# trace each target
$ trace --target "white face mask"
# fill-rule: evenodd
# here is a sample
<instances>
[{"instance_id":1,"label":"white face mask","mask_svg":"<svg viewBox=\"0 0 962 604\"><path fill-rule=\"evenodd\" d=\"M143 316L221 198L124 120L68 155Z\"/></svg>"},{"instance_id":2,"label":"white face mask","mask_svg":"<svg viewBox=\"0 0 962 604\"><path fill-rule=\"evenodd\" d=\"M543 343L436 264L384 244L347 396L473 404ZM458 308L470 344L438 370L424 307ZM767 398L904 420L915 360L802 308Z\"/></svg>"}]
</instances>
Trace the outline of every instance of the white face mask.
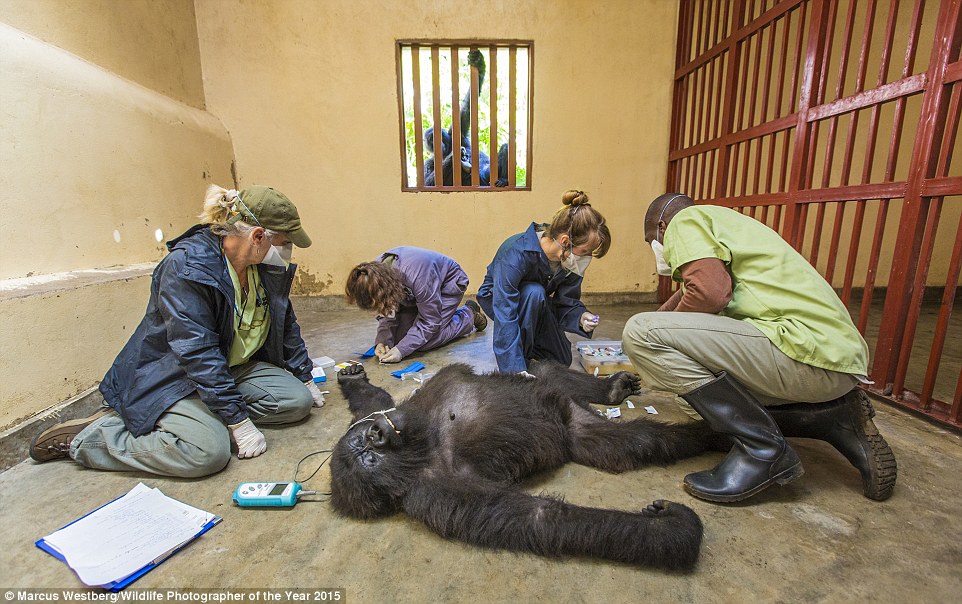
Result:
<instances>
[{"instance_id":1,"label":"white face mask","mask_svg":"<svg viewBox=\"0 0 962 604\"><path fill-rule=\"evenodd\" d=\"M266 256L260 263L263 264L281 267L285 269L289 267L292 254L292 244L289 243L282 246L271 246Z\"/></svg>"},{"instance_id":2,"label":"white face mask","mask_svg":"<svg viewBox=\"0 0 962 604\"><path fill-rule=\"evenodd\" d=\"M552 240L564 251L568 251L568 255L560 261L561 267L565 270L583 277L586 270L592 259L592 256L581 256L573 254L571 246L566 248L555 239Z\"/></svg>"},{"instance_id":3,"label":"white face mask","mask_svg":"<svg viewBox=\"0 0 962 604\"><path fill-rule=\"evenodd\" d=\"M653 240L650 244L656 259L656 271L658 275L665 276L671 276L673 271L670 265L666 261L664 257L664 249L662 244L658 240Z\"/></svg>"},{"instance_id":4,"label":"white face mask","mask_svg":"<svg viewBox=\"0 0 962 604\"><path fill-rule=\"evenodd\" d=\"M592 259L592 256L579 256L569 252L568 257L561 261L561 265L565 270L583 277L586 270Z\"/></svg>"}]
</instances>

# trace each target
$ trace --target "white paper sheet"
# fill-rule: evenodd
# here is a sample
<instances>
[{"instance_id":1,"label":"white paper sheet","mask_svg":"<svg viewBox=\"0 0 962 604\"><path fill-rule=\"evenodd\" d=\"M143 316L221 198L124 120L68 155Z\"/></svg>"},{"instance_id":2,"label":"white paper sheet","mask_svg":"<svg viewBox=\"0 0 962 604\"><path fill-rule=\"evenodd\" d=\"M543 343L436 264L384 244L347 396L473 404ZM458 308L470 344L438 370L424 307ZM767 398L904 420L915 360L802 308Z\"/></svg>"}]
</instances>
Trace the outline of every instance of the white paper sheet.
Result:
<instances>
[{"instance_id":1,"label":"white paper sheet","mask_svg":"<svg viewBox=\"0 0 962 604\"><path fill-rule=\"evenodd\" d=\"M124 496L74 523L44 538L45 542L63 555L67 563L84 583L91 586L104 585L121 580L190 540L215 516L166 496L157 489L152 489L140 483Z\"/></svg>"}]
</instances>

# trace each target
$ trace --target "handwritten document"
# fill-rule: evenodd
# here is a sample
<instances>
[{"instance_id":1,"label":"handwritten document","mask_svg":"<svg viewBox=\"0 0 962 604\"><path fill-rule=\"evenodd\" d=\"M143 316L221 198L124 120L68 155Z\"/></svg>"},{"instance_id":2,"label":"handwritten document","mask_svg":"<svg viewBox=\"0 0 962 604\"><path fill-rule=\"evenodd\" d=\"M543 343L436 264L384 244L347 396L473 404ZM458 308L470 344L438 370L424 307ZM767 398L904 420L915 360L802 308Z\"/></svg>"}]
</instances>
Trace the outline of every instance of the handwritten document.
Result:
<instances>
[{"instance_id":1,"label":"handwritten document","mask_svg":"<svg viewBox=\"0 0 962 604\"><path fill-rule=\"evenodd\" d=\"M171 552L192 539L215 516L164 495L159 489L147 487L141 483L125 495L72 524L61 529L44 538L45 542L59 552L84 583L91 586L104 585L124 579L152 562L159 562Z\"/></svg>"}]
</instances>

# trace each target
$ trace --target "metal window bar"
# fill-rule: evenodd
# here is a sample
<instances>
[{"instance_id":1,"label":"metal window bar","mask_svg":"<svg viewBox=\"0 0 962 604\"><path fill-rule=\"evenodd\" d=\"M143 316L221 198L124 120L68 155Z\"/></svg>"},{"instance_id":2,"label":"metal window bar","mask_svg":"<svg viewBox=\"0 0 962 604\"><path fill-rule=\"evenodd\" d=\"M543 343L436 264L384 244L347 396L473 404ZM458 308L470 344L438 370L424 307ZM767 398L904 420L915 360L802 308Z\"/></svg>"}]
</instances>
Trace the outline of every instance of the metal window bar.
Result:
<instances>
[{"instance_id":1,"label":"metal window bar","mask_svg":"<svg viewBox=\"0 0 962 604\"><path fill-rule=\"evenodd\" d=\"M962 426L962 370L955 355L944 355L946 343L962 339L959 317L952 318L962 265L962 158L957 156L962 87L960 0L735 0L719 3L708 0L683 0L680 7L667 183L668 189L686 192L700 202L729 206L774 228L834 285L853 313L856 325L873 346L870 390L896 404L958 429ZM916 69L920 43L933 40L924 65ZM668 298L674 285L665 277L658 282L660 299ZM927 301L933 286L941 292L937 304Z\"/></svg>"},{"instance_id":2,"label":"metal window bar","mask_svg":"<svg viewBox=\"0 0 962 604\"><path fill-rule=\"evenodd\" d=\"M401 40L396 45L400 133L401 183L403 191L493 191L530 190L532 182L533 71L533 42L521 40ZM470 104L470 114L465 121L470 132L465 132L460 119L462 84L460 80L467 68L463 57L473 50L481 50L485 56L486 74L482 82L477 68L471 65L467 94ZM449 133L452 172L449 184L439 175L432 186L426 184L425 164L434 157L432 151L441 151ZM462 178L456 158L462 158L462 145L470 144L471 171ZM442 62L450 64L450 100L442 91ZM481 185L481 153L486 153L490 164L489 185ZM503 123L505 119L498 106L499 92L507 90L507 131L505 136ZM488 103L488 125L479 123L479 102L484 97ZM507 170L499 170L498 160L501 146L507 147ZM424 115L429 117L429 127L434 129L429 141L425 139ZM522 110L526 119L523 131L518 131L518 112ZM499 65L499 53L506 50L507 66ZM488 136L488 143L483 150L480 135L482 128ZM519 142L523 144L524 153L519 167ZM519 56L525 61L524 72L518 69ZM523 169L524 179L519 186L518 169ZM527 74L526 82L518 82L519 73ZM422 86L422 75L428 76L431 81ZM499 179L508 181L502 186L495 186ZM430 59L425 61L421 51L429 53ZM519 109L518 102L524 102L526 106ZM449 101L451 109L442 108ZM425 112L424 103L431 105Z\"/></svg>"}]
</instances>

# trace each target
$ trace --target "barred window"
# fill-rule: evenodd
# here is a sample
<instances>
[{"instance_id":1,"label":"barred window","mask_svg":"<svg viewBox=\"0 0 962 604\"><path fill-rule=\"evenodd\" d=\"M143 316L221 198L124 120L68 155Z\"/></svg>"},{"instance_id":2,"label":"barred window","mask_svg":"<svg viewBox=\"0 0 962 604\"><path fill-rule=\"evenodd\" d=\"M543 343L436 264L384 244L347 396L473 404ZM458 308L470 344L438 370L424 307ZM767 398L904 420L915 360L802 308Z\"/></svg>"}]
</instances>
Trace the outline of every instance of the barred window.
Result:
<instances>
[{"instance_id":1,"label":"barred window","mask_svg":"<svg viewBox=\"0 0 962 604\"><path fill-rule=\"evenodd\" d=\"M486 191L531 190L531 162L533 45L531 41L510 41L448 40L444 41L398 41L396 45L400 120L402 191ZM436 158L436 149L442 149L441 158Z\"/></svg>"}]
</instances>

